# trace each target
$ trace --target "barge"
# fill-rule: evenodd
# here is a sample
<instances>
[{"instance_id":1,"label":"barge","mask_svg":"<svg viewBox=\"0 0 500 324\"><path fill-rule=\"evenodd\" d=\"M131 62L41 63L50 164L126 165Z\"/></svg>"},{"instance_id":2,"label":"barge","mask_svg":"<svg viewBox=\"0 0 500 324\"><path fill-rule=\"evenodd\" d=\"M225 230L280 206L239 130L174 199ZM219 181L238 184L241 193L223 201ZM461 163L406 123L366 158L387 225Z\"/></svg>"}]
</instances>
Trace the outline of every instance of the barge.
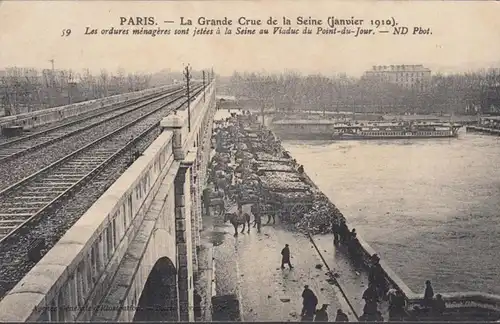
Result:
<instances>
[{"instance_id":1,"label":"barge","mask_svg":"<svg viewBox=\"0 0 500 324\"><path fill-rule=\"evenodd\" d=\"M342 122L327 120L304 120L302 121L277 121L272 123L273 131L281 138L287 140L355 140L382 139L407 139L414 138L418 139L429 138L453 138L458 136L458 132L462 125L453 123L420 121L386 122Z\"/></svg>"}]
</instances>

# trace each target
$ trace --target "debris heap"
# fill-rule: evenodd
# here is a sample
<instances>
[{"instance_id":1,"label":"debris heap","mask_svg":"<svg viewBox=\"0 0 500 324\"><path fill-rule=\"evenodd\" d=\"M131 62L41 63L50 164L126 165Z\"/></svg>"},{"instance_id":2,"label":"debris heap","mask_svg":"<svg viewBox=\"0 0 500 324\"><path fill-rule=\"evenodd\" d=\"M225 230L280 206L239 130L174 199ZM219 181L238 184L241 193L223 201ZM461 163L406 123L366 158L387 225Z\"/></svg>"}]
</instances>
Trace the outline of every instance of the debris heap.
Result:
<instances>
[{"instance_id":1,"label":"debris heap","mask_svg":"<svg viewBox=\"0 0 500 324\"><path fill-rule=\"evenodd\" d=\"M225 165L225 170L234 168L234 173L237 178L234 187L242 201L251 202L259 202L263 211L273 210L278 213L281 221L293 224L298 231L305 233L317 234L331 232L333 223L343 218L342 214L314 184L303 171L303 167L298 165L288 152L284 150L279 139L270 131L262 127L252 115L230 117L215 134L217 151L214 164ZM234 159L232 163L231 155Z\"/></svg>"},{"instance_id":2,"label":"debris heap","mask_svg":"<svg viewBox=\"0 0 500 324\"><path fill-rule=\"evenodd\" d=\"M331 224L345 218L335 205L331 203L325 195L318 191L316 191L312 208L295 224L298 231L305 233L309 233L313 235L331 233L332 229Z\"/></svg>"}]
</instances>

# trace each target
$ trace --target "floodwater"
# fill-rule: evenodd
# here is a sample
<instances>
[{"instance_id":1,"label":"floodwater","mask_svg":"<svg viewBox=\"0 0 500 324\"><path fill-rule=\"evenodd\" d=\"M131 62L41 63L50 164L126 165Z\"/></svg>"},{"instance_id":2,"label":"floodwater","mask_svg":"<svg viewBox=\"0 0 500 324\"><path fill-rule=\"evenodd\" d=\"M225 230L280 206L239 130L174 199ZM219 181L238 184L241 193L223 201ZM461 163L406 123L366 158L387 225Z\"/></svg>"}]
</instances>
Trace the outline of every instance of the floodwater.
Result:
<instances>
[{"instance_id":1,"label":"floodwater","mask_svg":"<svg viewBox=\"0 0 500 324\"><path fill-rule=\"evenodd\" d=\"M481 291L500 295L500 137L472 134L462 131L458 139L362 141L322 141L296 142L288 141L283 143L298 162L304 165L306 172L341 211L358 232L388 263L414 292L423 292L425 280L432 280L435 292Z\"/></svg>"}]
</instances>

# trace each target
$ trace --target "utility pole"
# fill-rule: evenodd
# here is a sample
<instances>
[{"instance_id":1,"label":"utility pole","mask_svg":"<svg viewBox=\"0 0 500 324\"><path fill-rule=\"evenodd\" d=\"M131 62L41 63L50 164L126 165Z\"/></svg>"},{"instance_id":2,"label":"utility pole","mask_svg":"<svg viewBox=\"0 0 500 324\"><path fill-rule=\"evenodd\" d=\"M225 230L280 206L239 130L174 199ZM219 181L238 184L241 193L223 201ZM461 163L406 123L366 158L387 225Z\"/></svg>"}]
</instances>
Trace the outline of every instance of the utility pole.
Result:
<instances>
[{"instance_id":1,"label":"utility pole","mask_svg":"<svg viewBox=\"0 0 500 324\"><path fill-rule=\"evenodd\" d=\"M190 133L191 129L191 122L190 103L190 99L191 101L190 94L190 88L191 72L191 68L189 64L185 67L184 75L186 80L187 90L187 101L188 121L188 130Z\"/></svg>"},{"instance_id":2,"label":"utility pole","mask_svg":"<svg viewBox=\"0 0 500 324\"><path fill-rule=\"evenodd\" d=\"M51 64L51 70L48 82L49 92L48 90L49 102L50 106L53 107L55 104L54 100L55 84L55 78L54 59L49 60L49 61Z\"/></svg>"},{"instance_id":3,"label":"utility pole","mask_svg":"<svg viewBox=\"0 0 500 324\"><path fill-rule=\"evenodd\" d=\"M205 103L205 92L206 94L205 87L205 72L204 70L202 71L203 77L203 100Z\"/></svg>"}]
</instances>

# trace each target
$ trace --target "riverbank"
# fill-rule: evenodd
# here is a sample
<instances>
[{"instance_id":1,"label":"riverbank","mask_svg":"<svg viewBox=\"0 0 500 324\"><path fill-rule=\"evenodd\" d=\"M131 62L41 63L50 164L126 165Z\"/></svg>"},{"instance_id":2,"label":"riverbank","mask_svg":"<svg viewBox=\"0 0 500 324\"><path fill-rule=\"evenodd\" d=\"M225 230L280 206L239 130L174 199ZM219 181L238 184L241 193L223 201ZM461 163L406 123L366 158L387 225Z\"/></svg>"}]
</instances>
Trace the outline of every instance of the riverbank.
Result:
<instances>
[{"instance_id":1,"label":"riverbank","mask_svg":"<svg viewBox=\"0 0 500 324\"><path fill-rule=\"evenodd\" d=\"M297 178L308 187L314 197L309 207L316 207L314 213L304 210L304 201L300 204L295 203L290 205L284 200L286 206L280 206L281 219L285 222L293 220L297 230L305 234L306 227L313 234L311 239L323 262L330 267L339 268L339 287L347 292L348 297L358 313L362 304L361 297L363 286L366 282L366 264L359 269L362 273L356 274L356 268L338 264L350 262L348 253L332 246L333 237L326 235L313 235L328 232L326 228L321 229L321 224L327 223L333 219L345 219L338 209L320 192L318 188L309 178L305 172L300 172L299 167L290 155L286 152L277 140L281 149L275 151L274 155L251 154L255 159L257 168L253 174L259 173L266 191L289 191L285 197L290 195L291 188L304 189L297 185ZM388 281L395 287L404 293L410 304L419 303L420 296L412 292L382 259L382 265ZM461 307L471 303L471 298L476 300L473 303L491 307L491 303L486 305L485 299L473 294L444 294L446 301L450 307ZM241 140L250 146L257 153L262 150L262 145L251 145L258 142L255 135L241 134ZM358 238L364 260L376 252L362 239ZM495 304L494 299L489 296L489 300ZM357 282L355 287L352 286L352 282ZM350 283L343 286L344 281ZM270 177L269 173L276 175ZM273 134L272 140L276 140ZM284 199L283 195L277 195ZM288 158L283 157L288 154Z\"/></svg>"}]
</instances>

